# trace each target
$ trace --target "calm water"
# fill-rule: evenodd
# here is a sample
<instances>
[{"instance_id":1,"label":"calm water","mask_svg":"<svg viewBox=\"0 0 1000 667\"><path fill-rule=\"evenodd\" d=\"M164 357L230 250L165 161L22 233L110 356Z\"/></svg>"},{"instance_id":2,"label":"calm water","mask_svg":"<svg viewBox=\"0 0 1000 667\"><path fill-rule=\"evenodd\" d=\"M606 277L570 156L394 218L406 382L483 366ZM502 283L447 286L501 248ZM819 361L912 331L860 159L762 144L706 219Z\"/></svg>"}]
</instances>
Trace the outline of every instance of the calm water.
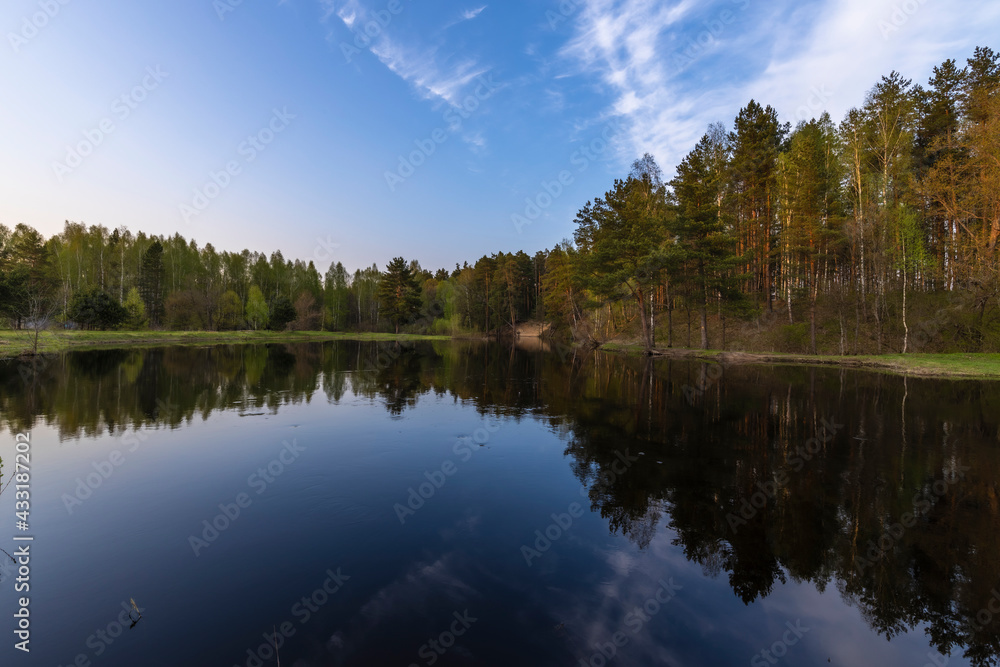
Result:
<instances>
[{"instance_id":1,"label":"calm water","mask_svg":"<svg viewBox=\"0 0 1000 667\"><path fill-rule=\"evenodd\" d=\"M1000 543L1000 384L919 380L827 369L711 366L472 344L395 345L341 342L323 345L190 348L76 353L54 358L38 369L0 363L0 445L6 485L13 471L14 433L31 432L31 654L14 651L15 576L8 562L0 567L2 665L257 666L278 664L268 643L276 632L282 666L341 665L988 665L1000 656L1000 612ZM14 486L0 496L0 543L14 551ZM144 612L133 628L126 612L132 598Z\"/></svg>"}]
</instances>

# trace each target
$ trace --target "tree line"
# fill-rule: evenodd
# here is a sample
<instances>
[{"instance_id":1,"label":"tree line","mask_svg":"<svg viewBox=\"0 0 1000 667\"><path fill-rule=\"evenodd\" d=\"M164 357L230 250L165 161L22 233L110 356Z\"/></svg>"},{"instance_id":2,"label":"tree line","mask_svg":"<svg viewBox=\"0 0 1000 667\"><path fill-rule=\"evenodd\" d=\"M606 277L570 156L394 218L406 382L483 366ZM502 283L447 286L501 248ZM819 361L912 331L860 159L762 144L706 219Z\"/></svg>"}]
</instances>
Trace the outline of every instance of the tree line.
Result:
<instances>
[{"instance_id":1,"label":"tree line","mask_svg":"<svg viewBox=\"0 0 1000 667\"><path fill-rule=\"evenodd\" d=\"M1000 54L981 46L963 66L951 59L936 67L927 85L915 84L896 71L882 78L838 124L827 114L791 127L772 108L751 100L729 127L713 124L668 180L649 154L635 162L630 173L578 211L574 238L535 254L501 252L434 273L402 258L349 273L339 261L321 275L313 263L250 251L226 252L189 240L66 222L63 232L47 239L28 226L0 227L0 315L17 328L62 320L86 328L374 330L451 334L512 332L524 320L541 320L578 339L606 340L621 335L638 337L646 347L672 344L687 329L686 345L725 346L752 330L778 332L766 344L845 353L911 351L935 336L956 350L1000 350Z\"/></svg>"}]
</instances>

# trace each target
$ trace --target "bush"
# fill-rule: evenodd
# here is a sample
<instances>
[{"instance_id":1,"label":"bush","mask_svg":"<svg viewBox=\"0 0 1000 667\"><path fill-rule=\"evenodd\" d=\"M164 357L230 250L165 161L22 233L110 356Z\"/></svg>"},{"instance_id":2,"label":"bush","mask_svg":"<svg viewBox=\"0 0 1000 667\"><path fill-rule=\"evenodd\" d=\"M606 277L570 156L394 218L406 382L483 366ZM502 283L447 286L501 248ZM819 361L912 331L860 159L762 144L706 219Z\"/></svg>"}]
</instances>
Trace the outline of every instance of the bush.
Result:
<instances>
[{"instance_id":1,"label":"bush","mask_svg":"<svg viewBox=\"0 0 1000 667\"><path fill-rule=\"evenodd\" d=\"M171 294L165 302L166 324L169 329L185 331L196 331L205 329L205 321L203 315L205 310L204 297L199 293L192 290L186 290Z\"/></svg>"},{"instance_id":2,"label":"bush","mask_svg":"<svg viewBox=\"0 0 1000 667\"><path fill-rule=\"evenodd\" d=\"M78 292L74 294L67 313L70 318L84 328L104 330L116 328L126 321L128 314L127 310L111 296L102 290L96 287L89 290Z\"/></svg>"},{"instance_id":3,"label":"bush","mask_svg":"<svg viewBox=\"0 0 1000 667\"><path fill-rule=\"evenodd\" d=\"M278 296L274 301L271 307L269 318L270 323L269 328L274 331L281 331L285 330L288 324L295 320L296 316L296 311L294 306L289 298L284 296Z\"/></svg>"},{"instance_id":4,"label":"bush","mask_svg":"<svg viewBox=\"0 0 1000 667\"><path fill-rule=\"evenodd\" d=\"M317 306L317 302L314 296L307 292L303 292L296 301L294 307L296 314L292 329L298 331L316 331L320 329L321 325L321 315Z\"/></svg>"},{"instance_id":5,"label":"bush","mask_svg":"<svg viewBox=\"0 0 1000 667\"><path fill-rule=\"evenodd\" d=\"M229 290L223 294L220 300L217 321L217 328L221 331L227 331L238 330L243 327L243 305L238 294L234 290Z\"/></svg>"},{"instance_id":6,"label":"bush","mask_svg":"<svg viewBox=\"0 0 1000 667\"><path fill-rule=\"evenodd\" d=\"M146 313L145 305L137 288L133 287L129 291L123 304L126 311L125 325L128 329L135 330L140 330L145 328L149 322Z\"/></svg>"}]
</instances>

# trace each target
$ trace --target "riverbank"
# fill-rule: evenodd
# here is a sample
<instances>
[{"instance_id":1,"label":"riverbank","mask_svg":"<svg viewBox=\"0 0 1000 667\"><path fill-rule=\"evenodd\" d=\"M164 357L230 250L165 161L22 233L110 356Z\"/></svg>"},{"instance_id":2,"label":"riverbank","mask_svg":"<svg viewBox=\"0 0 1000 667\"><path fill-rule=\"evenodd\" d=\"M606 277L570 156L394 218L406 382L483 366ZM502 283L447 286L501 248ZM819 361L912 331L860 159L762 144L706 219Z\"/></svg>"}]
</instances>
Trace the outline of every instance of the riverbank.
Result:
<instances>
[{"instance_id":1,"label":"riverbank","mask_svg":"<svg viewBox=\"0 0 1000 667\"><path fill-rule=\"evenodd\" d=\"M966 378L971 379L1000 379L1000 354L968 354L964 353L930 354L838 356L743 352L678 348L655 348L653 357L709 361L729 365L740 364L833 366L880 371L915 377ZM380 341L446 341L454 339L448 336L368 333L241 331L233 332L110 331L62 331L41 333L39 340L39 354L59 353L74 350L172 346L321 342L341 340ZM2 330L0 334L0 359L17 357L32 353L33 335L25 331ZM602 351L629 354L643 354L642 346L633 344L611 343L601 346Z\"/></svg>"},{"instance_id":2,"label":"riverbank","mask_svg":"<svg viewBox=\"0 0 1000 667\"><path fill-rule=\"evenodd\" d=\"M447 336L430 336L365 333L241 331L230 332L112 331L62 331L58 332L42 332L39 339L38 354L58 353L74 350L171 346L176 345L218 345L235 344L320 342L340 340L383 341L419 341L452 340ZM33 334L26 331L2 330L0 334L0 358L11 358L30 354L33 348Z\"/></svg>"},{"instance_id":3,"label":"riverbank","mask_svg":"<svg viewBox=\"0 0 1000 667\"><path fill-rule=\"evenodd\" d=\"M1000 379L1000 354L969 354L965 353L844 356L835 356L744 352L671 348L656 348L653 352L653 357L710 361L727 365L740 364L833 366L881 371L913 377L959 378L976 379ZM640 345L624 344L607 344L599 348L605 351L632 354L642 354L644 349Z\"/></svg>"}]
</instances>

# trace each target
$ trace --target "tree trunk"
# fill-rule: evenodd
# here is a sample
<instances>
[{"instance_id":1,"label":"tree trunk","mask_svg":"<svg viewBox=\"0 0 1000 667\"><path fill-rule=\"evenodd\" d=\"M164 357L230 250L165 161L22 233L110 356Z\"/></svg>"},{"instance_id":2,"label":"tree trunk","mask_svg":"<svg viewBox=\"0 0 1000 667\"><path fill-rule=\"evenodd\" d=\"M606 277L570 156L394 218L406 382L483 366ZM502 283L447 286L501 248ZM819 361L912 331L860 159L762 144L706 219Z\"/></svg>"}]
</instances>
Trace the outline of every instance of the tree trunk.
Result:
<instances>
[{"instance_id":1,"label":"tree trunk","mask_svg":"<svg viewBox=\"0 0 1000 667\"><path fill-rule=\"evenodd\" d=\"M816 285L811 289L810 314L810 329L811 351L811 355L817 355L816 326L816 317L818 289L818 285Z\"/></svg>"},{"instance_id":2,"label":"tree trunk","mask_svg":"<svg viewBox=\"0 0 1000 667\"><path fill-rule=\"evenodd\" d=\"M908 348L909 330L907 320L907 284L906 261L906 253L905 234L902 241L903 268L902 273L902 321L904 328L903 354L907 354Z\"/></svg>"},{"instance_id":3,"label":"tree trunk","mask_svg":"<svg viewBox=\"0 0 1000 667\"><path fill-rule=\"evenodd\" d=\"M652 348L649 322L647 316L647 305L645 295L640 288L636 293L639 310L639 317L641 325L641 334L645 351L649 353Z\"/></svg>"},{"instance_id":4,"label":"tree trunk","mask_svg":"<svg viewBox=\"0 0 1000 667\"><path fill-rule=\"evenodd\" d=\"M724 312L722 308L722 297L720 293L719 300L719 315L721 327L721 349L724 350L726 349L726 321Z\"/></svg>"},{"instance_id":5,"label":"tree trunk","mask_svg":"<svg viewBox=\"0 0 1000 667\"><path fill-rule=\"evenodd\" d=\"M668 298L667 302L668 310L668 348L673 348L673 325L672 321L673 303L672 298L670 297L668 291Z\"/></svg>"},{"instance_id":6,"label":"tree trunk","mask_svg":"<svg viewBox=\"0 0 1000 667\"><path fill-rule=\"evenodd\" d=\"M700 309L700 318L701 340L701 349L706 350L708 349L707 313L707 304L703 303Z\"/></svg>"},{"instance_id":7,"label":"tree trunk","mask_svg":"<svg viewBox=\"0 0 1000 667\"><path fill-rule=\"evenodd\" d=\"M686 309L687 311L687 348L691 349L691 309L689 305Z\"/></svg>"},{"instance_id":8,"label":"tree trunk","mask_svg":"<svg viewBox=\"0 0 1000 667\"><path fill-rule=\"evenodd\" d=\"M649 298L649 339L650 351L655 347L655 311L653 294L651 291Z\"/></svg>"}]
</instances>

